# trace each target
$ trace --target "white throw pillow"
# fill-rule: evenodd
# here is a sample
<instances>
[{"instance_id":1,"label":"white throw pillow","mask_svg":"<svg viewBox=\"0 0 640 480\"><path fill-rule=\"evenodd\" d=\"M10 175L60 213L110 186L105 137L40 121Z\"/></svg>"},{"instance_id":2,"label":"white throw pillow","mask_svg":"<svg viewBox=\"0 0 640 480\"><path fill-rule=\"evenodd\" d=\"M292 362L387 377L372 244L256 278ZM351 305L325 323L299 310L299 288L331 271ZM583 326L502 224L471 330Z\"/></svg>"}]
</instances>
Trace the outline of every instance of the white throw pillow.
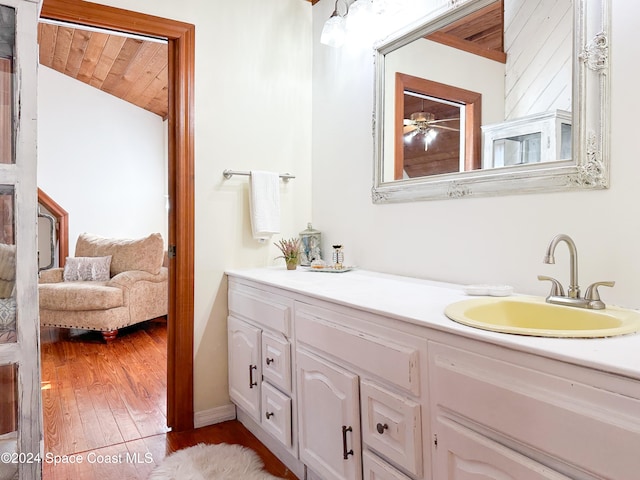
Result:
<instances>
[{"instance_id":1,"label":"white throw pillow","mask_svg":"<svg viewBox=\"0 0 640 480\"><path fill-rule=\"evenodd\" d=\"M15 330L16 308L16 301L14 297L10 297L8 298L0 298L0 331Z\"/></svg>"},{"instance_id":2,"label":"white throw pillow","mask_svg":"<svg viewBox=\"0 0 640 480\"><path fill-rule=\"evenodd\" d=\"M63 281L108 281L110 278L110 267L112 255L101 257L67 257L63 272Z\"/></svg>"}]
</instances>

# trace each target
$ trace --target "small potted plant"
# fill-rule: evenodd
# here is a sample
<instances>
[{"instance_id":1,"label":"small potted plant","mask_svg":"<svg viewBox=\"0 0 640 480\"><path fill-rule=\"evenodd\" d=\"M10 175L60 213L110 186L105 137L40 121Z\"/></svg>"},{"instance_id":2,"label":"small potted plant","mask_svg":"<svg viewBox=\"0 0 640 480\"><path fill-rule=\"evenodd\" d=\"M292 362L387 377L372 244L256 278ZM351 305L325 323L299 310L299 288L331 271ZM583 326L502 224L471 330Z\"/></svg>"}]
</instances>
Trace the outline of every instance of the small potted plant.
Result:
<instances>
[{"instance_id":1,"label":"small potted plant","mask_svg":"<svg viewBox=\"0 0 640 480\"><path fill-rule=\"evenodd\" d=\"M301 247L300 238L292 238L287 240L283 239L279 240L276 244L274 241L274 245L282 252L282 255L275 258L284 258L288 270L295 270L299 262Z\"/></svg>"}]
</instances>

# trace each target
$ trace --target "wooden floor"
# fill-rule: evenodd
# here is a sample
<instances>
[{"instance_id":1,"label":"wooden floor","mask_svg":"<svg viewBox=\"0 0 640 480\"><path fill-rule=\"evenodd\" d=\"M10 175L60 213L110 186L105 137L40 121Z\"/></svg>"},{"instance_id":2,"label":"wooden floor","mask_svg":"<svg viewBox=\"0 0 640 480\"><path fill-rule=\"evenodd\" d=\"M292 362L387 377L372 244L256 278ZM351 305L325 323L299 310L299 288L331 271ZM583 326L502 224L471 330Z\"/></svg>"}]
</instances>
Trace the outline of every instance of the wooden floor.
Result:
<instances>
[{"instance_id":1,"label":"wooden floor","mask_svg":"<svg viewBox=\"0 0 640 480\"><path fill-rule=\"evenodd\" d=\"M105 344L99 333L47 328L43 327L41 334L42 387L45 461L43 466L44 480L72 480L146 479L154 468L171 452L200 443L230 443L244 445L256 451L264 461L266 470L274 475L287 479L297 478L246 429L237 420L184 432L169 432L166 425L166 322L152 321L121 330L117 338L109 344Z\"/></svg>"}]
</instances>

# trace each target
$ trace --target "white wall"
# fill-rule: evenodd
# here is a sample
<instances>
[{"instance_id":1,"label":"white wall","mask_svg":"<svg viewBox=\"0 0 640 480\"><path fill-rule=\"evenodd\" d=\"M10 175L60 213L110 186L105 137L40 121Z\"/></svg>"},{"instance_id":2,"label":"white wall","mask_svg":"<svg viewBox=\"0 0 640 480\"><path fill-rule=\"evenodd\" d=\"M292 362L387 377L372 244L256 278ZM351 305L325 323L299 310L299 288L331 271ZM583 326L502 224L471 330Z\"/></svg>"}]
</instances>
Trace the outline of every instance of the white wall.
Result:
<instances>
[{"instance_id":1,"label":"white wall","mask_svg":"<svg viewBox=\"0 0 640 480\"><path fill-rule=\"evenodd\" d=\"M224 180L221 172L225 169L244 170L259 169L290 173L296 176L294 180L281 184L281 234L273 238L297 236L311 219L310 162L311 115L311 3L301 0L236 0L232 1L170 0L101 0L100 3L191 23L196 25L195 92L195 231L195 410L198 414L228 403L226 318L227 314L225 268L283 264L274 260L278 251L270 242L261 245L252 239L248 211L248 177L240 177Z\"/></svg>"},{"instance_id":2,"label":"white wall","mask_svg":"<svg viewBox=\"0 0 640 480\"><path fill-rule=\"evenodd\" d=\"M166 212L164 194L166 190L165 145L164 125L161 117L133 105L46 67L39 68L38 91L38 186L69 213L69 254L73 257L77 236L84 231L108 237L136 238L160 231L166 243Z\"/></svg>"},{"instance_id":3,"label":"white wall","mask_svg":"<svg viewBox=\"0 0 640 480\"><path fill-rule=\"evenodd\" d=\"M640 226L638 182L640 175L640 163L637 159L637 122L634 115L640 108L640 101L634 86L639 73L640 46L636 40L636 19L640 17L640 4L636 2L612 2L613 24L611 39L612 123L612 155L611 188L603 191L555 193L488 198L474 198L384 205L373 205L371 199L373 145L371 130L371 114L373 107L373 59L371 51L350 48L332 49L318 43L322 25L331 13L334 1L322 0L313 7L314 50L313 57L313 226L322 231L325 247L333 243L344 244L346 261L371 270L463 283L490 282L511 284L520 292L547 295L549 286L537 281L537 274L557 276L564 284L568 282L568 256L564 244L558 247L555 266L543 265L542 260L547 244L558 233L568 233L576 241L579 253L580 281L583 288L593 281L616 280L616 287L602 290L603 301L640 309L640 253Z\"/></svg>"}]
</instances>

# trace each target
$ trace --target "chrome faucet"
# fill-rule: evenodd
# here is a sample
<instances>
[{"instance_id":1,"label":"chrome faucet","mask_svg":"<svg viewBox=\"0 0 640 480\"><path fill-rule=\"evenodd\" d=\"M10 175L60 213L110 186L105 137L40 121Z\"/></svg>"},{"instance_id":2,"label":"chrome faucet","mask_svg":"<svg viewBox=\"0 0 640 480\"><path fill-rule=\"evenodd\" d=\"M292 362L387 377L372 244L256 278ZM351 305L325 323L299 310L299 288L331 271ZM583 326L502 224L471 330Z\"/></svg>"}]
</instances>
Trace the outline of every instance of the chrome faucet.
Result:
<instances>
[{"instance_id":1,"label":"chrome faucet","mask_svg":"<svg viewBox=\"0 0 640 480\"><path fill-rule=\"evenodd\" d=\"M580 289L578 283L578 266L577 249L572 239L567 234L559 234L554 237L548 246L544 259L544 264L554 264L555 260L554 256L555 250L558 244L563 241L567 244L570 254L570 278L568 290L568 295L565 296L563 287L556 279L542 275L538 276L539 280L551 281L552 285L551 292L546 298L546 302L582 308L594 309L598 310L606 308L606 305L601 301L598 290L598 286L604 286L613 287L615 282L611 281L594 283L587 288L584 299L580 297Z\"/></svg>"}]
</instances>

